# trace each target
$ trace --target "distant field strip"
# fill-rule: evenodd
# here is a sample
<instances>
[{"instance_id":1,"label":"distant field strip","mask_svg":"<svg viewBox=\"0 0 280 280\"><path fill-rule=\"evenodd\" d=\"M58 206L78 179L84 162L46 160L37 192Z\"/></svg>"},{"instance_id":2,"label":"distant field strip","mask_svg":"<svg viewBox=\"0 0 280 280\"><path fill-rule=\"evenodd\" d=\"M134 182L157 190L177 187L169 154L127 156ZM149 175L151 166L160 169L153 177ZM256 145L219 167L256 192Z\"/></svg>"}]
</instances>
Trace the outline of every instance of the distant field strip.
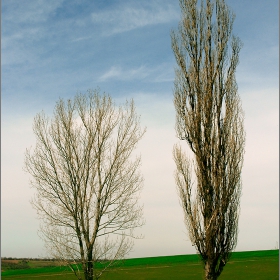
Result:
<instances>
[{"instance_id":1,"label":"distant field strip","mask_svg":"<svg viewBox=\"0 0 280 280\"><path fill-rule=\"evenodd\" d=\"M180 256L174 256L156 257L129 259L125 260L120 264L107 270L107 272L102 275L101 280L150 280L154 279L167 280L173 279L182 280L187 278L193 280L199 280L203 279L203 266L197 255L182 255ZM270 250L268 251L238 252L233 254L230 260L225 267L219 279L220 280L237 280L277 280L279 277L279 250ZM2 272L2 279L13 280L43 279L44 280L72 280L76 279L75 275L64 267L37 267L34 261L32 264L33 268L22 270L9 270ZM103 266L99 265L100 269Z\"/></svg>"}]
</instances>

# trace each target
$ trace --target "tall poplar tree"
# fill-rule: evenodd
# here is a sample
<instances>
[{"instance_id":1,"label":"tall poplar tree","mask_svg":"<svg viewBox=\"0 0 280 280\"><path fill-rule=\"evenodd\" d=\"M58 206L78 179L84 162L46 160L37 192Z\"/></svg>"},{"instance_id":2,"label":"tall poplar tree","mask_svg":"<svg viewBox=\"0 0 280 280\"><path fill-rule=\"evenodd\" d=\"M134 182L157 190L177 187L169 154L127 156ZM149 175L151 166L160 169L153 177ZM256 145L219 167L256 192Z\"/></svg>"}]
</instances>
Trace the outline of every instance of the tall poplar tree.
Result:
<instances>
[{"instance_id":1,"label":"tall poplar tree","mask_svg":"<svg viewBox=\"0 0 280 280\"><path fill-rule=\"evenodd\" d=\"M188 156L178 144L174 148L174 159L177 167L175 177L191 242L199 253L204 264L205 272L205 279L217 279L221 273L237 243L238 223L241 188L241 178L245 141L245 135L243 123L244 116L238 91L235 75L241 47L241 40L232 34L234 16L224 0L200 0L180 0L181 14L181 21L177 32L172 31L172 46L178 66L175 71L174 94L174 103L176 111L176 130L178 138L186 141L192 156ZM192 172L196 177L193 181Z\"/></svg>"}]
</instances>

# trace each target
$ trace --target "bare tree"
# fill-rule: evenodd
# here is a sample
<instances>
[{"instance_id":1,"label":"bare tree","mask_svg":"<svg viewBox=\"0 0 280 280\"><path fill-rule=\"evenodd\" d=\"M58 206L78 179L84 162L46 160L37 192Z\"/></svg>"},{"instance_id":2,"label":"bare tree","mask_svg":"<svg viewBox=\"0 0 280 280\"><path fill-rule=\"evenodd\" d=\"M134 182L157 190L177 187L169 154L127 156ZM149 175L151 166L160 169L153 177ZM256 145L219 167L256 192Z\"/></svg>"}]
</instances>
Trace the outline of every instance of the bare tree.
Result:
<instances>
[{"instance_id":1,"label":"bare tree","mask_svg":"<svg viewBox=\"0 0 280 280\"><path fill-rule=\"evenodd\" d=\"M186 140L190 150L190 156L186 155L180 146L176 145L173 152L176 165L175 179L185 216L185 220L189 233L190 239L200 255L204 264L205 274L205 279L217 279L227 262L237 242L238 223L241 187L241 172L243 161L245 138L243 123L243 112L237 90L235 75L241 44L240 39L232 35L234 16L224 0L201 0L200 6L197 0L180 0L182 16L178 32L172 32L172 46L178 66L175 72L174 103L176 111L176 130L179 140ZM194 171L196 177L193 181L191 176Z\"/></svg>"},{"instance_id":2,"label":"bare tree","mask_svg":"<svg viewBox=\"0 0 280 280\"><path fill-rule=\"evenodd\" d=\"M115 261L121 259L131 250L133 243L131 238L137 238L133 231L134 228L142 226L144 222L142 215L142 207L138 206L139 192L142 186L142 177L139 171L140 157L134 157L133 152L145 131L141 130L133 101L126 102L125 106L116 108L108 95L100 95L98 91L89 91L87 95L80 94L76 95L74 101L69 100L66 102L60 99L55 106L54 115L51 121L43 112L35 117L33 129L37 140L34 150L27 150L25 158L25 168L32 176L32 185L36 190L36 194L32 202L42 220L41 235L49 252L54 258L59 259L68 264L79 280L83 275L86 280L98 279L104 270ZM95 264L104 260L103 268L96 269Z\"/></svg>"}]
</instances>

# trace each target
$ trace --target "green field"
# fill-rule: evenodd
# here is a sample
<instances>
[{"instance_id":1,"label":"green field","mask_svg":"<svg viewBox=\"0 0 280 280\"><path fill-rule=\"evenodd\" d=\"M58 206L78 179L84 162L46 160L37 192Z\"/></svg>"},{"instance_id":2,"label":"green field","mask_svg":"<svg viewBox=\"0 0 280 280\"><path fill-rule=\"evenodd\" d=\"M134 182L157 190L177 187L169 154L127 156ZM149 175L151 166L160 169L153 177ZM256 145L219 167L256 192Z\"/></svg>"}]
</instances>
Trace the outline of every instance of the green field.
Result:
<instances>
[{"instance_id":1,"label":"green field","mask_svg":"<svg viewBox=\"0 0 280 280\"><path fill-rule=\"evenodd\" d=\"M180 256L176 256L158 257L131 259L126 260L120 265L107 271L101 278L105 280L153 280L158 279L165 280L176 279L180 280L187 279L203 279L203 268L197 255L184 255ZM279 250L270 250L266 251L234 252L226 266L219 279L229 280L234 279L275 280L279 278ZM45 264L42 260L39 264L34 261L30 264L33 268L26 269L8 270L1 273L3 279L11 280L16 279L26 280L31 279L56 280L77 279L70 271L63 267L46 267L52 263ZM44 267L37 267L39 266L46 266Z\"/></svg>"}]
</instances>

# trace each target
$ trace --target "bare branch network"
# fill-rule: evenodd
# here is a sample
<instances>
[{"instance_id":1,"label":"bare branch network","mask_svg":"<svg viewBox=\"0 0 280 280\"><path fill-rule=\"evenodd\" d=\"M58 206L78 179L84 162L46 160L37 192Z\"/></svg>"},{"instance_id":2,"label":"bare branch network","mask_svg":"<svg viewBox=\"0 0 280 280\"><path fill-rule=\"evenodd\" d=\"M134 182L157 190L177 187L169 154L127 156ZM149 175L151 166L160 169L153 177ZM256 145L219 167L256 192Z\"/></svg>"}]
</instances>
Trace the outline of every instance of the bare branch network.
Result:
<instances>
[{"instance_id":1,"label":"bare branch network","mask_svg":"<svg viewBox=\"0 0 280 280\"><path fill-rule=\"evenodd\" d=\"M86 95L78 94L73 101L69 100L66 102L61 99L57 102L52 120L42 113L35 116L33 129L37 140L35 149L26 151L25 168L32 176L32 184L36 191L36 195L32 202L42 220L41 233L42 238L46 241L47 249L52 256L68 262L79 279L82 279L79 264L74 260L81 260L83 271L86 279L97 279L103 271L94 271L94 262L103 259L110 260L107 265L111 265L114 260L121 259L131 250L133 243L131 238L137 238L133 232L134 228L141 227L144 223L142 209L138 204L139 193L142 187L143 178L139 171L140 157L133 157L133 151L146 130L141 130L133 101L127 103L122 107L116 108L109 95L100 95L98 91L89 91Z\"/></svg>"}]
</instances>

